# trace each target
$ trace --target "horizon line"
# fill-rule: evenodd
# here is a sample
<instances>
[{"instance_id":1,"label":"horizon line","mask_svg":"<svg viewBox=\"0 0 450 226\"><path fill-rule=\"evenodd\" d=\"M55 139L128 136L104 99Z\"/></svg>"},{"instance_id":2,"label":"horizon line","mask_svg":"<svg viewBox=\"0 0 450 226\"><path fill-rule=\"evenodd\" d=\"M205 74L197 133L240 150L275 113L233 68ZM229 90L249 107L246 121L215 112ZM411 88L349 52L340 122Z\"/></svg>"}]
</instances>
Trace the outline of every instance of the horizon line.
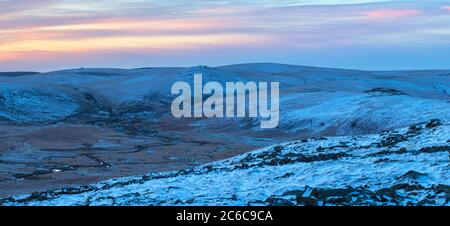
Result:
<instances>
[{"instance_id":1,"label":"horizon line","mask_svg":"<svg viewBox=\"0 0 450 226\"><path fill-rule=\"evenodd\" d=\"M82 67L84 66L58 69L46 71L32 70L14 70L0 71L0 73L31 73L42 74L54 72L63 71L86 69L106 69L129 70L147 69L154 68L189 68L200 67L217 68L233 66L244 65L261 65L266 64L289 66L299 67L320 68L325 69L348 70L356 71L377 72L407 71L450 71L450 68L447 69L443 68L422 68L400 69L390 69L378 70L354 68L337 67L329 66L308 65L298 64L285 63L273 62L249 62L247 63L236 63L220 65L201 65L203 64L195 65L187 65L171 66L167 65L161 66L153 66L131 67L130 68L124 67Z\"/></svg>"}]
</instances>

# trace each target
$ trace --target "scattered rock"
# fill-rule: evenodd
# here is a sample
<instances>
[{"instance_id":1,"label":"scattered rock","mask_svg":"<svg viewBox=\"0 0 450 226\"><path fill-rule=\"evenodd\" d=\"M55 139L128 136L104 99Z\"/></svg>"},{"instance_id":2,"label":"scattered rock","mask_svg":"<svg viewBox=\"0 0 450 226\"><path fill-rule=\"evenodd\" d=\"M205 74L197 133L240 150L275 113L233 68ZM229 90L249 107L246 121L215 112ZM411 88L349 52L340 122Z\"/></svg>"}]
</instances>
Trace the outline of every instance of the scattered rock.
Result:
<instances>
[{"instance_id":1,"label":"scattered rock","mask_svg":"<svg viewBox=\"0 0 450 226\"><path fill-rule=\"evenodd\" d=\"M426 129L427 127L428 129L436 127L442 125L441 121L438 119L431 119L430 122L429 121L426 125Z\"/></svg>"},{"instance_id":2,"label":"scattered rock","mask_svg":"<svg viewBox=\"0 0 450 226\"><path fill-rule=\"evenodd\" d=\"M412 170L409 171L403 175L397 178L398 182L399 181L410 183L414 183L421 179L425 179L427 176L428 175Z\"/></svg>"},{"instance_id":3,"label":"scattered rock","mask_svg":"<svg viewBox=\"0 0 450 226\"><path fill-rule=\"evenodd\" d=\"M307 197L297 196L296 201L297 201L297 205L302 206L317 206L318 204L316 199L309 197Z\"/></svg>"},{"instance_id":4,"label":"scattered rock","mask_svg":"<svg viewBox=\"0 0 450 226\"><path fill-rule=\"evenodd\" d=\"M368 90L364 91L364 93L368 93L378 95L387 95L391 96L398 95L406 95L406 94L398 90L390 88L378 87L379 88L375 88Z\"/></svg>"},{"instance_id":5,"label":"scattered rock","mask_svg":"<svg viewBox=\"0 0 450 226\"><path fill-rule=\"evenodd\" d=\"M270 206L294 206L295 204L290 201L286 199L280 198L274 198L270 197L266 199L265 202L266 203Z\"/></svg>"}]
</instances>

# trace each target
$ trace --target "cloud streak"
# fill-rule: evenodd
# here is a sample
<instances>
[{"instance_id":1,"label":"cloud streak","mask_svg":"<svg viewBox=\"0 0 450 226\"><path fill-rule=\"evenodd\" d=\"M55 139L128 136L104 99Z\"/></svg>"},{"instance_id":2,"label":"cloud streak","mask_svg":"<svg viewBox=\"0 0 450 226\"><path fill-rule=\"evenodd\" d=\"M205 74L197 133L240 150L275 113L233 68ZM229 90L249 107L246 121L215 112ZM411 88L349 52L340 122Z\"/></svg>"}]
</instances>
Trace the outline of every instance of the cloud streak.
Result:
<instances>
[{"instance_id":1,"label":"cloud streak","mask_svg":"<svg viewBox=\"0 0 450 226\"><path fill-rule=\"evenodd\" d=\"M415 16L419 15L423 13L421 10L413 9L376 9L378 10L366 11L362 12L363 15L368 18L373 19L395 19L399 18Z\"/></svg>"}]
</instances>

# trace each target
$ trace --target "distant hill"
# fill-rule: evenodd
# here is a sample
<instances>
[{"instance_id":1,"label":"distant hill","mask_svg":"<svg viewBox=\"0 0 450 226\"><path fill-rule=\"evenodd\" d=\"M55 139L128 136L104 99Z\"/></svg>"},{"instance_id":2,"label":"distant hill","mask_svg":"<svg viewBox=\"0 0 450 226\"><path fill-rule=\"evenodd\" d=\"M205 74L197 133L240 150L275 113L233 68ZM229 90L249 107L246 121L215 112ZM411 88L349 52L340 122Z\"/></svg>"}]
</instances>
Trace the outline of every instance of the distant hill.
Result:
<instances>
[{"instance_id":1,"label":"distant hill","mask_svg":"<svg viewBox=\"0 0 450 226\"><path fill-rule=\"evenodd\" d=\"M10 77L19 76L24 76L28 75L39 74L39 72L0 72L0 76L12 76Z\"/></svg>"}]
</instances>

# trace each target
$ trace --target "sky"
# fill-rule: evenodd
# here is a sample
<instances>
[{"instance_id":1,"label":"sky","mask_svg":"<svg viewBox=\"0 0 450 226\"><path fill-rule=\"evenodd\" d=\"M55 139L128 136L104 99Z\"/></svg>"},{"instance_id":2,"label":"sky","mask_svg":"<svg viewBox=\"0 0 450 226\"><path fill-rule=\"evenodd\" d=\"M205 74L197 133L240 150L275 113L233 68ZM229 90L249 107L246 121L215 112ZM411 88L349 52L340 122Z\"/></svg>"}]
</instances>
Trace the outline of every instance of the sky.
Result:
<instances>
[{"instance_id":1,"label":"sky","mask_svg":"<svg viewBox=\"0 0 450 226\"><path fill-rule=\"evenodd\" d=\"M430 69L450 69L450 0L440 1L323 0L179 0L158 1L154 0L97 0L0 0L0 71L49 71L68 68L91 67L131 68L161 66L184 66L207 65L212 66L256 62L269 62L316 66L371 70Z\"/></svg>"}]
</instances>

